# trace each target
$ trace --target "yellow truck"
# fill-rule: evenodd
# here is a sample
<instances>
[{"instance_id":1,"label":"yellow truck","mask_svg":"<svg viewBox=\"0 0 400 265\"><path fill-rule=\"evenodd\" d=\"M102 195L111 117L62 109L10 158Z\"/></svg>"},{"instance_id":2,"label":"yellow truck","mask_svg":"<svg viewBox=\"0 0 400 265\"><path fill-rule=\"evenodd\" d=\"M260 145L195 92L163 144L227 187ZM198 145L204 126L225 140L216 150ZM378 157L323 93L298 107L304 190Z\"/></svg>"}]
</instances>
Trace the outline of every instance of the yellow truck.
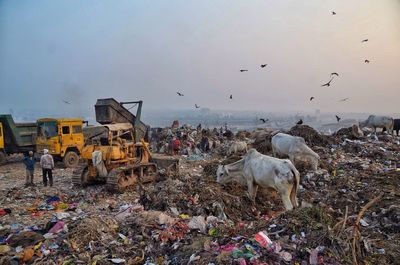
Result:
<instances>
[{"instance_id":1,"label":"yellow truck","mask_svg":"<svg viewBox=\"0 0 400 265\"><path fill-rule=\"evenodd\" d=\"M82 131L83 121L81 118L44 118L37 120L37 128L36 149L38 153L42 153L44 149L48 149L50 154L57 160L62 160L66 167L76 167L79 162L81 152L84 145L84 136Z\"/></svg>"}]
</instances>

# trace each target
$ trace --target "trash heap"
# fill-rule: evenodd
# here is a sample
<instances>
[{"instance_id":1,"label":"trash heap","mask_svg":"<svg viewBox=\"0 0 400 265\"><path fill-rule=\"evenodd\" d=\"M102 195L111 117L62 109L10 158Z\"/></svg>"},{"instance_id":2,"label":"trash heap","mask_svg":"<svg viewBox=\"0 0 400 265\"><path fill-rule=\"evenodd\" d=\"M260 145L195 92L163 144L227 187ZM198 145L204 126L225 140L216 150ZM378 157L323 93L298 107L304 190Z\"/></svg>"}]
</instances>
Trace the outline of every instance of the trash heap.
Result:
<instances>
[{"instance_id":1,"label":"trash heap","mask_svg":"<svg viewBox=\"0 0 400 265\"><path fill-rule=\"evenodd\" d=\"M53 188L44 188L35 176L36 186L24 188L24 166L20 163L7 164L0 167L0 264L242 264L397 264L400 257L399 249L400 241L400 170L398 166L400 155L400 138L383 134L362 136L357 139L346 138L345 134L338 136L324 136L304 125L292 128L289 132L303 137L321 157L321 168L314 172L305 169L301 171L301 183L298 194L301 207L285 213L280 197L273 190L259 190L254 206L246 195L246 188L237 182L223 186L215 182L215 173L219 164L226 164L239 160L240 156L225 157L223 152L212 152L201 160L182 159L178 173L164 176L160 181L133 188L122 194L113 194L106 191L104 186L74 187L71 183L72 170L57 168L54 173L56 182ZM249 139L255 145L265 142L274 132L239 133L230 140Z\"/></svg>"},{"instance_id":2,"label":"trash heap","mask_svg":"<svg viewBox=\"0 0 400 265\"><path fill-rule=\"evenodd\" d=\"M236 135L225 127L211 129L202 127L200 123L195 129L190 125L186 124L182 126L179 125L179 121L174 121L170 127L162 128L153 128L151 134L151 150L153 153L173 155L177 155L189 160L193 160L197 161L206 159L210 159L212 154L226 154L231 143L235 140L247 140L251 133L244 131L239 131Z\"/></svg>"}]
</instances>

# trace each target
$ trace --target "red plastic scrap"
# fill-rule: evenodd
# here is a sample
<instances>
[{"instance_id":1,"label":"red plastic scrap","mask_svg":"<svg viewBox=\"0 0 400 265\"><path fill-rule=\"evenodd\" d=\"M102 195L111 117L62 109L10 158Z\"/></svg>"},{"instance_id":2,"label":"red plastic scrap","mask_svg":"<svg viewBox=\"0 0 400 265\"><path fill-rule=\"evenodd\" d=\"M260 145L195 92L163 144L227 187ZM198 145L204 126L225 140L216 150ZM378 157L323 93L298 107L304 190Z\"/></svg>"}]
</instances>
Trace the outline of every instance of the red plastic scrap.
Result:
<instances>
[{"instance_id":1,"label":"red plastic scrap","mask_svg":"<svg viewBox=\"0 0 400 265\"><path fill-rule=\"evenodd\" d=\"M160 233L159 238L160 241L164 242L164 243L169 241L170 240L172 241L179 240L183 239L186 234L188 233L189 229L186 223L180 222L176 222L178 223L173 224L170 226L169 226L164 230Z\"/></svg>"}]
</instances>

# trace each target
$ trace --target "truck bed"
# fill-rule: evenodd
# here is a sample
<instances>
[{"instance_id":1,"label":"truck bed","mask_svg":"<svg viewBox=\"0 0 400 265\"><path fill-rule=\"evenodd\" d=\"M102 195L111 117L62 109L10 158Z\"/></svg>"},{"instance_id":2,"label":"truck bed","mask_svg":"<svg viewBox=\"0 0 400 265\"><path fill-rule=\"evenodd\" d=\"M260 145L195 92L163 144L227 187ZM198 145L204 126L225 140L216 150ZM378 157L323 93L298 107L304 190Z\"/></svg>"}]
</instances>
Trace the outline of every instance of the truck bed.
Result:
<instances>
[{"instance_id":1,"label":"truck bed","mask_svg":"<svg viewBox=\"0 0 400 265\"><path fill-rule=\"evenodd\" d=\"M11 115L6 114L4 115L0 115L0 121L3 126L4 138L5 152L9 154L15 153L19 153L31 151L35 151L36 142L35 144L37 132L37 123L15 123Z\"/></svg>"}]
</instances>

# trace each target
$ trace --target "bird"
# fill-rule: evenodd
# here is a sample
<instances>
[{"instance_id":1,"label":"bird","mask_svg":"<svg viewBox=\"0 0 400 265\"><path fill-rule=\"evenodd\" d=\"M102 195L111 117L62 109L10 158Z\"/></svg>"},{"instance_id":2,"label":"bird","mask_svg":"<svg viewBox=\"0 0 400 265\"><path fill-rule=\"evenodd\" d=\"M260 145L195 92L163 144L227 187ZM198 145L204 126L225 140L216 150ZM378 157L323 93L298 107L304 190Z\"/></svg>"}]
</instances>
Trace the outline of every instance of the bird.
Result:
<instances>
[{"instance_id":1,"label":"bird","mask_svg":"<svg viewBox=\"0 0 400 265\"><path fill-rule=\"evenodd\" d=\"M295 124L300 125L304 124L303 123L303 120L301 119Z\"/></svg>"},{"instance_id":2,"label":"bird","mask_svg":"<svg viewBox=\"0 0 400 265\"><path fill-rule=\"evenodd\" d=\"M362 44L364 42L368 42L368 39L364 39L363 41L362 39Z\"/></svg>"},{"instance_id":3,"label":"bird","mask_svg":"<svg viewBox=\"0 0 400 265\"><path fill-rule=\"evenodd\" d=\"M67 104L71 105L71 103L67 101L63 100L64 103Z\"/></svg>"},{"instance_id":4,"label":"bird","mask_svg":"<svg viewBox=\"0 0 400 265\"><path fill-rule=\"evenodd\" d=\"M368 63L369 63L371 62L367 59L363 62Z\"/></svg>"},{"instance_id":5,"label":"bird","mask_svg":"<svg viewBox=\"0 0 400 265\"><path fill-rule=\"evenodd\" d=\"M342 118L336 115L335 116L338 123L341 119Z\"/></svg>"},{"instance_id":6,"label":"bird","mask_svg":"<svg viewBox=\"0 0 400 265\"><path fill-rule=\"evenodd\" d=\"M336 12L334 11L332 11L332 15L336 15Z\"/></svg>"},{"instance_id":7,"label":"bird","mask_svg":"<svg viewBox=\"0 0 400 265\"><path fill-rule=\"evenodd\" d=\"M333 72L332 71L331 76L335 75L338 76L340 75L336 72Z\"/></svg>"},{"instance_id":8,"label":"bird","mask_svg":"<svg viewBox=\"0 0 400 265\"><path fill-rule=\"evenodd\" d=\"M265 68L267 65L268 64L261 64L261 68Z\"/></svg>"},{"instance_id":9,"label":"bird","mask_svg":"<svg viewBox=\"0 0 400 265\"><path fill-rule=\"evenodd\" d=\"M312 101L314 99L313 95L312 98L311 96L309 100Z\"/></svg>"},{"instance_id":10,"label":"bird","mask_svg":"<svg viewBox=\"0 0 400 265\"><path fill-rule=\"evenodd\" d=\"M345 99L341 99L340 102L343 102L348 100L350 98L343 98Z\"/></svg>"},{"instance_id":11,"label":"bird","mask_svg":"<svg viewBox=\"0 0 400 265\"><path fill-rule=\"evenodd\" d=\"M264 123L267 123L265 122L269 121L269 119L259 118L261 119L258 119Z\"/></svg>"},{"instance_id":12,"label":"bird","mask_svg":"<svg viewBox=\"0 0 400 265\"><path fill-rule=\"evenodd\" d=\"M185 95L179 92L176 92L178 96L183 96Z\"/></svg>"},{"instance_id":13,"label":"bird","mask_svg":"<svg viewBox=\"0 0 400 265\"><path fill-rule=\"evenodd\" d=\"M200 108L200 105L199 107L196 103L195 106L196 110L198 108Z\"/></svg>"},{"instance_id":14,"label":"bird","mask_svg":"<svg viewBox=\"0 0 400 265\"><path fill-rule=\"evenodd\" d=\"M233 95L229 95L231 96L228 98L233 99Z\"/></svg>"},{"instance_id":15,"label":"bird","mask_svg":"<svg viewBox=\"0 0 400 265\"><path fill-rule=\"evenodd\" d=\"M326 83L320 86L323 86L321 87L325 86L329 87L331 82L333 79L333 77L332 77L329 82Z\"/></svg>"},{"instance_id":16,"label":"bird","mask_svg":"<svg viewBox=\"0 0 400 265\"><path fill-rule=\"evenodd\" d=\"M241 69L240 72L247 72L249 70L245 69Z\"/></svg>"}]
</instances>

